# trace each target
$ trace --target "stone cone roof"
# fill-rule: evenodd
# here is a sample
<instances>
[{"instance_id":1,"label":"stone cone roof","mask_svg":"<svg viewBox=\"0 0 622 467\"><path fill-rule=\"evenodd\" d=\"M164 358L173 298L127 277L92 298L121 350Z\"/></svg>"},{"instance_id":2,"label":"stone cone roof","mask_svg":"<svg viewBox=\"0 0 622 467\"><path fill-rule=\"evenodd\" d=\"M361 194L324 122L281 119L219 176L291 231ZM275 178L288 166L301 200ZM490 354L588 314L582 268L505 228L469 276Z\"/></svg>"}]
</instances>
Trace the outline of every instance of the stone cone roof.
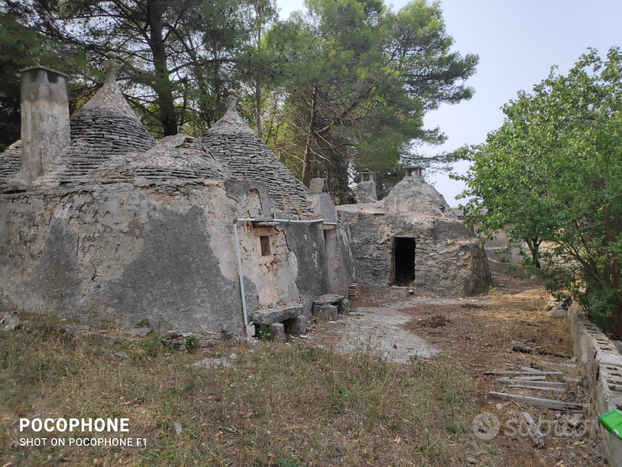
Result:
<instances>
[{"instance_id":1,"label":"stone cone roof","mask_svg":"<svg viewBox=\"0 0 622 467\"><path fill-rule=\"evenodd\" d=\"M156 142L142 124L121 93L116 83L116 74L120 66L116 62L114 53L109 53L109 59L103 65L107 73L107 77L103 86L71 119L71 144L65 152L66 168L60 182L67 183L84 176L89 172L97 169L112 156L134 152L141 152L150 149Z\"/></svg>"},{"instance_id":2,"label":"stone cone roof","mask_svg":"<svg viewBox=\"0 0 622 467\"><path fill-rule=\"evenodd\" d=\"M0 186L6 184L11 179L16 178L21 170L21 140L18 140L6 149L0 156Z\"/></svg>"},{"instance_id":3,"label":"stone cone roof","mask_svg":"<svg viewBox=\"0 0 622 467\"><path fill-rule=\"evenodd\" d=\"M217 160L208 153L202 143L197 139L181 133L163 138L152 148L146 152L134 155L127 155L122 158L127 160L112 160L102 167L103 174L100 180L108 182L118 182L135 180L141 178L147 181L168 182L183 182L202 181L207 179L224 180L227 176L226 172ZM108 169L107 165L116 165L116 167Z\"/></svg>"},{"instance_id":4,"label":"stone cone roof","mask_svg":"<svg viewBox=\"0 0 622 467\"><path fill-rule=\"evenodd\" d=\"M383 206L386 211L405 214L409 214L413 213L431 216L436 216L458 220L442 195L431 185L425 182L424 177L414 176L405 176L398 184L393 187L384 199L375 204Z\"/></svg>"},{"instance_id":5,"label":"stone cone roof","mask_svg":"<svg viewBox=\"0 0 622 467\"><path fill-rule=\"evenodd\" d=\"M239 115L236 109L236 98L230 90L227 110L224 116L209 129L201 138L208 151L227 169L232 178L266 183L275 208L285 213L298 216L311 216L312 212L308 200L307 188L291 173Z\"/></svg>"}]
</instances>

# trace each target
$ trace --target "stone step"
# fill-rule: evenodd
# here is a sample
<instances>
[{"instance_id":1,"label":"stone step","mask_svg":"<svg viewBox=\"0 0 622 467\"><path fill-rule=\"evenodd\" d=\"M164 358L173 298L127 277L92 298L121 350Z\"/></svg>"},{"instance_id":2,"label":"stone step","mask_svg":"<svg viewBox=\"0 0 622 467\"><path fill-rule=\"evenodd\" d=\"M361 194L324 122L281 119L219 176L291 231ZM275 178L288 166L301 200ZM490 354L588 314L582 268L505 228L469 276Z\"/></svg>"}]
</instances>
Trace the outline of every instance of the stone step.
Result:
<instances>
[{"instance_id":1,"label":"stone step","mask_svg":"<svg viewBox=\"0 0 622 467\"><path fill-rule=\"evenodd\" d=\"M250 320L256 324L270 325L268 324L281 323L286 320L293 319L303 314L304 310L302 304L290 304L288 305L278 306L273 308L261 309L256 310L250 313Z\"/></svg>"},{"instance_id":2,"label":"stone step","mask_svg":"<svg viewBox=\"0 0 622 467\"><path fill-rule=\"evenodd\" d=\"M327 294L321 296L314 300L314 305L335 305L340 302L344 299L344 296L335 294Z\"/></svg>"}]
</instances>

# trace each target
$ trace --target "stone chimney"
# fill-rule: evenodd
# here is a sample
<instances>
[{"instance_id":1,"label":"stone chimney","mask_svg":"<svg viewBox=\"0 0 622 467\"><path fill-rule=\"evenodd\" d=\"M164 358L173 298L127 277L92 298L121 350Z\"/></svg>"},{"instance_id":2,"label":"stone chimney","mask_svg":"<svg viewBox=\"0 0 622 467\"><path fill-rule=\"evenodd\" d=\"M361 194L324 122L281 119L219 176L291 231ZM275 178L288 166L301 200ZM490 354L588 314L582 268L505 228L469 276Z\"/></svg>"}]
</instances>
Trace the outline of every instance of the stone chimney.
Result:
<instances>
[{"instance_id":1,"label":"stone chimney","mask_svg":"<svg viewBox=\"0 0 622 467\"><path fill-rule=\"evenodd\" d=\"M404 179L411 178L418 178L423 179L423 172L424 168L420 166L407 166L409 167L405 167L405 174Z\"/></svg>"},{"instance_id":2,"label":"stone chimney","mask_svg":"<svg viewBox=\"0 0 622 467\"><path fill-rule=\"evenodd\" d=\"M376 185L375 182L376 174L371 171L362 171L360 174L361 179L357 191L357 202L360 204L371 203L377 201Z\"/></svg>"},{"instance_id":3,"label":"stone chimney","mask_svg":"<svg viewBox=\"0 0 622 467\"><path fill-rule=\"evenodd\" d=\"M70 144L70 125L67 86L67 75L41 66L21 70L21 135L22 147L21 151L22 165L21 179L24 183L30 185L32 181L53 170L63 149Z\"/></svg>"}]
</instances>

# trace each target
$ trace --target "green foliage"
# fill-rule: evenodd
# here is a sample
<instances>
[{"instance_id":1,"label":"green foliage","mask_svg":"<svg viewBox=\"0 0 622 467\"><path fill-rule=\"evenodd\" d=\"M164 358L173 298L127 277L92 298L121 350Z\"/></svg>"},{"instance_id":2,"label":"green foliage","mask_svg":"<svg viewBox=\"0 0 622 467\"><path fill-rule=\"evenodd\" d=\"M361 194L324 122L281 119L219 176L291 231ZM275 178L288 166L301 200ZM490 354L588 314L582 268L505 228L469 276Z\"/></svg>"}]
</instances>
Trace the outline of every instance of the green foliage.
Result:
<instances>
[{"instance_id":1,"label":"green foliage","mask_svg":"<svg viewBox=\"0 0 622 467\"><path fill-rule=\"evenodd\" d=\"M312 176L326 176L337 200L345 200L349 195L347 185L353 171L368 168L380 174L391 174L404 156L413 159L417 157L411 144L412 140L440 143L445 139L438 129L429 131L423 129L423 115L443 102L455 103L472 96L472 89L464 86L462 82L474 73L477 57L470 54L465 58L449 50L453 41L445 32L439 4L422 1L412 2L396 13L387 9L381 0L312 0L307 3L308 15L293 15L289 21L275 25L267 36L266 45L280 60L280 87L268 97L264 138L281 159L307 186Z\"/></svg>"},{"instance_id":2,"label":"green foliage","mask_svg":"<svg viewBox=\"0 0 622 467\"><path fill-rule=\"evenodd\" d=\"M256 333L259 339L262 340L269 340L271 336L271 326L268 324L256 324Z\"/></svg>"},{"instance_id":3,"label":"green foliage","mask_svg":"<svg viewBox=\"0 0 622 467\"><path fill-rule=\"evenodd\" d=\"M162 334L157 331L152 331L148 336L144 338L141 342L142 347L144 348L149 356L155 357L161 352L164 347L165 342Z\"/></svg>"},{"instance_id":4,"label":"green foliage","mask_svg":"<svg viewBox=\"0 0 622 467\"><path fill-rule=\"evenodd\" d=\"M69 72L85 65L84 57L79 49L70 44L63 44L56 39L47 37L40 32L37 26L23 24L25 12L21 10L15 11L5 11L0 7L0 81L2 85L0 89L0 152L4 151L6 147L20 139L21 118L20 113L20 70L37 65L48 66L63 72ZM64 61L59 61L58 56L61 52L64 56Z\"/></svg>"},{"instance_id":5,"label":"green foliage","mask_svg":"<svg viewBox=\"0 0 622 467\"><path fill-rule=\"evenodd\" d=\"M622 336L622 304L620 282L620 259L622 252L622 118L622 56L618 48L612 48L604 61L592 50L583 55L566 77L553 72L529 94L521 91L516 99L504 107L505 123L499 130L489 134L485 145L464 150L463 156L474 162L465 179L468 189L462 194L473 197L464 207L467 221L480 224L479 230L490 237L504 229L511 240L524 240L532 252L525 263L547 279L551 290L568 290L583 304L589 307L596 319L616 319L618 336ZM540 248L544 241L547 248Z\"/></svg>"},{"instance_id":6,"label":"green foliage","mask_svg":"<svg viewBox=\"0 0 622 467\"><path fill-rule=\"evenodd\" d=\"M185 349L190 352L199 348L199 341L197 336L191 336L187 338L186 339L184 345Z\"/></svg>"},{"instance_id":7,"label":"green foliage","mask_svg":"<svg viewBox=\"0 0 622 467\"><path fill-rule=\"evenodd\" d=\"M349 185L358 169L368 168L377 172L381 195L392 186L402 164L413 163L441 165L451 160L451 154L423 160L412 141L438 143L445 139L439 129L424 130L423 115L444 102L452 104L471 97L473 90L463 84L474 72L478 57L451 52L452 38L446 33L439 4L416 0L394 13L380 0L309 0L306 14L294 14L288 21L278 22L275 0L79 0L71 2L34 1L30 2L6 2L0 8L0 77L4 85L0 95L0 150L19 138L19 69L40 63L70 74L70 107L75 113L94 93L105 78L99 66L109 50L116 51L122 67L118 77L119 87L153 136L173 135L181 124L189 134L199 136L222 115L228 87L241 90L239 111L292 171L307 184L311 176L326 176L337 203L354 201Z\"/></svg>"}]
</instances>

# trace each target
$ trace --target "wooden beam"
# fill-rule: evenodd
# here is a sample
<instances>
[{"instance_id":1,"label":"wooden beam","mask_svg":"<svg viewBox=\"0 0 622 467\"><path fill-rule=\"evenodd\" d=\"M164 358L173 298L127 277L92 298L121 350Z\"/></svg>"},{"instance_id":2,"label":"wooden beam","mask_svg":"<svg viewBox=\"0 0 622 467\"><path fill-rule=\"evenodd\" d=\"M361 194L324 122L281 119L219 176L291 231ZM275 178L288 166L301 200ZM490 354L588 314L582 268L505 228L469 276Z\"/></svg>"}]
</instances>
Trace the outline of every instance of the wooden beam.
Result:
<instances>
[{"instance_id":1,"label":"wooden beam","mask_svg":"<svg viewBox=\"0 0 622 467\"><path fill-rule=\"evenodd\" d=\"M488 395L502 399L512 400L533 406L549 408L551 409L570 412L575 411L583 411L583 404L574 403L565 401L545 399L520 395L496 392L492 390Z\"/></svg>"},{"instance_id":2,"label":"wooden beam","mask_svg":"<svg viewBox=\"0 0 622 467\"><path fill-rule=\"evenodd\" d=\"M485 372L485 375L504 375L511 376L544 375L561 375L564 373L557 371L543 371L533 372L504 370L490 370Z\"/></svg>"},{"instance_id":3,"label":"wooden beam","mask_svg":"<svg viewBox=\"0 0 622 467\"><path fill-rule=\"evenodd\" d=\"M525 380L522 378L498 378L497 381L501 384L507 384L505 385L525 383L533 386L546 387L551 387L566 388L569 386L564 382L537 381L531 380Z\"/></svg>"},{"instance_id":4,"label":"wooden beam","mask_svg":"<svg viewBox=\"0 0 622 467\"><path fill-rule=\"evenodd\" d=\"M559 392L563 392L561 393L567 392L567 388L555 387L542 387L530 385L528 385L529 383L524 384L526 385L519 384L511 385L507 387L514 388L519 388L535 390L550 391Z\"/></svg>"}]
</instances>

